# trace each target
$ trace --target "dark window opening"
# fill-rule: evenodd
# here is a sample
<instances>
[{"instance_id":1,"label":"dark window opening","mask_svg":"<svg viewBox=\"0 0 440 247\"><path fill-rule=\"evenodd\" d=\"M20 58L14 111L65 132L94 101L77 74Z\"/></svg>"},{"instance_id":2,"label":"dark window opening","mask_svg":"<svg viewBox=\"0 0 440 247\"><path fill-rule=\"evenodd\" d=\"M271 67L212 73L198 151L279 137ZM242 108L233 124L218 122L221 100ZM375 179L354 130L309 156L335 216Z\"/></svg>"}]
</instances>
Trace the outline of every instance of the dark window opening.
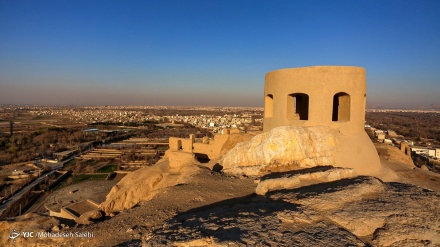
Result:
<instances>
[{"instance_id":1,"label":"dark window opening","mask_svg":"<svg viewBox=\"0 0 440 247\"><path fill-rule=\"evenodd\" d=\"M333 104L332 121L349 121L350 119L350 97L351 96L346 93L341 92L334 95L333 100Z\"/></svg>"},{"instance_id":2,"label":"dark window opening","mask_svg":"<svg viewBox=\"0 0 440 247\"><path fill-rule=\"evenodd\" d=\"M307 94L299 93L294 93L296 94L292 94L288 95L287 108L287 115L288 119L301 120L308 120L309 110L309 97Z\"/></svg>"}]
</instances>

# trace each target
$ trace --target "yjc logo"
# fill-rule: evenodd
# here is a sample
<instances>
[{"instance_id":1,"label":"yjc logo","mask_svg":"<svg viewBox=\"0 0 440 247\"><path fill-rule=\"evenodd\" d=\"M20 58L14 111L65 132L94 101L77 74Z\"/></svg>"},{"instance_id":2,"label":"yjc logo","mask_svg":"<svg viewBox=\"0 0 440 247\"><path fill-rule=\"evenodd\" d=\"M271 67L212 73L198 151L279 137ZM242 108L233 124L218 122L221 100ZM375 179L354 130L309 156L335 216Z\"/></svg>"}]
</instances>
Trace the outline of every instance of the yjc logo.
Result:
<instances>
[{"instance_id":1,"label":"yjc logo","mask_svg":"<svg viewBox=\"0 0 440 247\"><path fill-rule=\"evenodd\" d=\"M13 240L14 243L15 241L15 239L20 236L20 233L18 232L14 229L13 230L9 235L9 238Z\"/></svg>"},{"instance_id":2,"label":"yjc logo","mask_svg":"<svg viewBox=\"0 0 440 247\"><path fill-rule=\"evenodd\" d=\"M22 232L23 237L28 238L33 238L34 236L34 232Z\"/></svg>"}]
</instances>

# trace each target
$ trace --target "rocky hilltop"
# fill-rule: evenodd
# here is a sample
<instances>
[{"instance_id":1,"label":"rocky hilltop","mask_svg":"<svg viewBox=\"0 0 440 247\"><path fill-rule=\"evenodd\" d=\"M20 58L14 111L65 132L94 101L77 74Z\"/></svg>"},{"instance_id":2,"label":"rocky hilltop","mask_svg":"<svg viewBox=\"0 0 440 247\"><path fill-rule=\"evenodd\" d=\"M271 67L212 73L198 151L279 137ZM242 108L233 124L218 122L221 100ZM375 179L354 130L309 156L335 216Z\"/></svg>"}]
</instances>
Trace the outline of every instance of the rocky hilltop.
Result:
<instances>
[{"instance_id":1,"label":"rocky hilltop","mask_svg":"<svg viewBox=\"0 0 440 247\"><path fill-rule=\"evenodd\" d=\"M0 245L51 246L55 245L80 246L268 246L440 246L440 175L416 168L400 149L384 145L376 145L383 169L370 176L361 176L352 168L338 167L337 151L339 134L323 126L305 128L280 127L254 137L250 141L239 144L223 157L206 164L199 163L191 154L178 152L168 153L166 158L157 165L139 170L128 175L116 185L100 208L108 214L106 220L89 225L78 225L70 227L50 217L42 216L22 216L10 221L2 222ZM24 225L31 225L35 231L41 230L57 233L77 231L94 233L94 238L41 239L20 238L13 244L7 236L14 229L20 229ZM206 167L217 167L214 171Z\"/></svg>"},{"instance_id":2,"label":"rocky hilltop","mask_svg":"<svg viewBox=\"0 0 440 247\"><path fill-rule=\"evenodd\" d=\"M150 246L339 246L440 246L440 221L438 217L440 197L439 193L411 185L399 183L385 183L373 177L359 177L297 189L270 192L265 196L249 196L240 203L235 203L232 199L228 205L220 206L215 205L192 212L182 213L160 226L155 227L144 239L144 244Z\"/></svg>"}]
</instances>

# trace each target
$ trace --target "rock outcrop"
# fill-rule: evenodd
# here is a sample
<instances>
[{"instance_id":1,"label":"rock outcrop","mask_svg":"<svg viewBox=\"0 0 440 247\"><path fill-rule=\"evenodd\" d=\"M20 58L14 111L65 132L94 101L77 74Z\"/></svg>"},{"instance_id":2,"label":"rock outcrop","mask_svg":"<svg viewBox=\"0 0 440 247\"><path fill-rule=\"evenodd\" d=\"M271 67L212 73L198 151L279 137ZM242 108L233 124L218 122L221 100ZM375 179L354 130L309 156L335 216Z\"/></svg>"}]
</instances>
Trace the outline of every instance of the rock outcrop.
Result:
<instances>
[{"instance_id":1,"label":"rock outcrop","mask_svg":"<svg viewBox=\"0 0 440 247\"><path fill-rule=\"evenodd\" d=\"M285 189L293 189L316 184L322 183L331 182L343 179L354 178L358 176L354 169L350 168L317 167L313 170L309 169L302 170L297 173L273 174L263 177L260 181L256 189L256 194L265 195L267 192Z\"/></svg>"},{"instance_id":2,"label":"rock outcrop","mask_svg":"<svg viewBox=\"0 0 440 247\"><path fill-rule=\"evenodd\" d=\"M253 137L250 141L239 143L224 156L220 163L223 167L223 172L234 175L258 176L274 172L280 172L308 168L318 166L333 166L335 163L334 155L337 150L337 144L340 133L325 126L302 127L294 126L281 126Z\"/></svg>"},{"instance_id":3,"label":"rock outcrop","mask_svg":"<svg viewBox=\"0 0 440 247\"><path fill-rule=\"evenodd\" d=\"M185 156L184 162L176 162L171 166L168 160L166 159L153 166L145 167L126 175L119 183L115 185L107 196L105 201L99 207L108 215L115 212L131 208L140 202L150 200L161 189L176 185L185 183L193 175L198 171L199 167L193 164L193 158L189 158ZM171 154L173 160L179 157L180 154Z\"/></svg>"},{"instance_id":4,"label":"rock outcrop","mask_svg":"<svg viewBox=\"0 0 440 247\"><path fill-rule=\"evenodd\" d=\"M156 227L143 237L143 246L254 246L258 245L281 246L440 246L440 220L437 215L440 210L440 193L410 185L398 183L385 183L373 177L359 177L351 179L345 179L333 182L314 185L297 189L268 192L265 197L259 196L247 197L247 202L235 203L223 202L221 206L214 205L178 215L164 224Z\"/></svg>"}]
</instances>

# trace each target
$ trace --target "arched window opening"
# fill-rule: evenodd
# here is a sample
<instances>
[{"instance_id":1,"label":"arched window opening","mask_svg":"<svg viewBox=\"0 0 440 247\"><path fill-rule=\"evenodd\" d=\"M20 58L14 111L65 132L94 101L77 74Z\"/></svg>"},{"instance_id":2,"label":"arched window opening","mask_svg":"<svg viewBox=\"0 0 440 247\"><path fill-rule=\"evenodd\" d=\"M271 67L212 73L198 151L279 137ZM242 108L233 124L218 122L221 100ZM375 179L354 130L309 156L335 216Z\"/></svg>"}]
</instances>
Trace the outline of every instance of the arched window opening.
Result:
<instances>
[{"instance_id":1,"label":"arched window opening","mask_svg":"<svg viewBox=\"0 0 440 247\"><path fill-rule=\"evenodd\" d=\"M288 119L299 120L308 120L309 110L309 97L307 94L299 93L293 93L295 94L290 94L288 95L287 104L287 117Z\"/></svg>"},{"instance_id":2,"label":"arched window opening","mask_svg":"<svg viewBox=\"0 0 440 247\"><path fill-rule=\"evenodd\" d=\"M182 141L180 140L178 140L177 144L178 142L178 150L183 150Z\"/></svg>"},{"instance_id":3,"label":"arched window opening","mask_svg":"<svg viewBox=\"0 0 440 247\"><path fill-rule=\"evenodd\" d=\"M273 95L271 94L267 94L265 98L265 104L264 113L266 118L271 117L273 117Z\"/></svg>"},{"instance_id":4,"label":"arched window opening","mask_svg":"<svg viewBox=\"0 0 440 247\"><path fill-rule=\"evenodd\" d=\"M350 119L350 97L351 96L346 93L342 92L335 94L333 98L333 104L332 121L349 121Z\"/></svg>"}]
</instances>

